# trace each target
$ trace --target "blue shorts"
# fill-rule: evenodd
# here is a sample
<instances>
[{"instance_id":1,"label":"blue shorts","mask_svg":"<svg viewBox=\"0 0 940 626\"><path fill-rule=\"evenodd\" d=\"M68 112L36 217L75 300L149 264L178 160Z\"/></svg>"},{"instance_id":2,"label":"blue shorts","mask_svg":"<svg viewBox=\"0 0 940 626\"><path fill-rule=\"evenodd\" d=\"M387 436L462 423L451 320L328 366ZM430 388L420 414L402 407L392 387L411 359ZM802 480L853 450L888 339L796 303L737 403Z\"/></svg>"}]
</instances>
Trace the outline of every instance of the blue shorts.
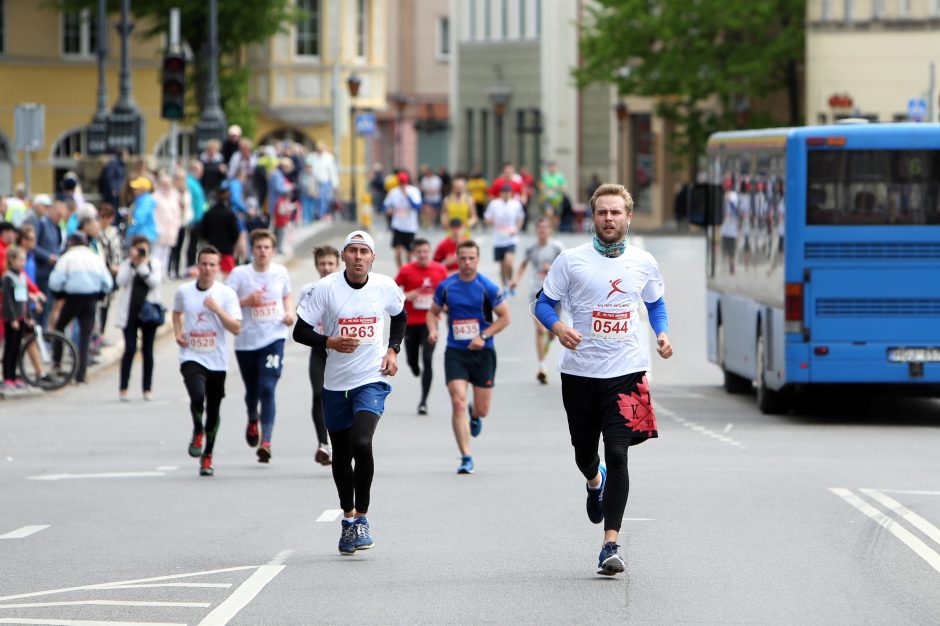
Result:
<instances>
[{"instance_id":1,"label":"blue shorts","mask_svg":"<svg viewBox=\"0 0 940 626\"><path fill-rule=\"evenodd\" d=\"M516 250L516 244L509 244L511 245L504 246L494 247L494 261L498 262L502 261L507 253L514 254Z\"/></svg>"},{"instance_id":2,"label":"blue shorts","mask_svg":"<svg viewBox=\"0 0 940 626\"><path fill-rule=\"evenodd\" d=\"M352 427L354 414L361 411L368 411L380 416L384 411L384 401L391 391L391 386L385 382L372 382L347 391L323 390L322 402L326 426L329 431L342 431Z\"/></svg>"}]
</instances>

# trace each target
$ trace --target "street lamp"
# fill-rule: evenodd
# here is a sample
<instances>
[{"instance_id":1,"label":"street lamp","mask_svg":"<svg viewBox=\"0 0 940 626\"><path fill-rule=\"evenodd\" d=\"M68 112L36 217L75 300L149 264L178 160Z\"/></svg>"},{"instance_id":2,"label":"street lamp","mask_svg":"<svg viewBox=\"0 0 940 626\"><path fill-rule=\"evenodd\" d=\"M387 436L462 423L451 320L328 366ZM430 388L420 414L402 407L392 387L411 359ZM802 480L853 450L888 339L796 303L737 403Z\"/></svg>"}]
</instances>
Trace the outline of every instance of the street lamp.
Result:
<instances>
[{"instance_id":1,"label":"street lamp","mask_svg":"<svg viewBox=\"0 0 940 626\"><path fill-rule=\"evenodd\" d=\"M403 167L402 140L402 134L405 111L410 101L406 95L399 93L393 97L393 101L396 107L397 115L395 131L395 154L393 155L394 167Z\"/></svg>"},{"instance_id":2,"label":"street lamp","mask_svg":"<svg viewBox=\"0 0 940 626\"><path fill-rule=\"evenodd\" d=\"M625 139L624 135L625 123L629 114L629 110L627 104L623 101L618 101L614 107L618 125L618 144L617 148L618 168L618 175L622 182L626 180L626 176L624 158L625 146L624 148Z\"/></svg>"},{"instance_id":3,"label":"street lamp","mask_svg":"<svg viewBox=\"0 0 940 626\"><path fill-rule=\"evenodd\" d=\"M350 193L353 220L356 218L358 207L357 196L356 173L356 111L355 100L358 95L361 84L361 79L354 73L347 78L347 87L351 99L350 112L351 123L350 126L351 148L350 152L351 158L351 195Z\"/></svg>"},{"instance_id":4,"label":"street lamp","mask_svg":"<svg viewBox=\"0 0 940 626\"><path fill-rule=\"evenodd\" d=\"M496 158L497 166L502 168L503 160L503 150L504 138L503 134L504 124L504 117L507 111L512 94L511 88L503 84L498 84L486 90L486 93L490 100L493 106L495 127Z\"/></svg>"}]
</instances>

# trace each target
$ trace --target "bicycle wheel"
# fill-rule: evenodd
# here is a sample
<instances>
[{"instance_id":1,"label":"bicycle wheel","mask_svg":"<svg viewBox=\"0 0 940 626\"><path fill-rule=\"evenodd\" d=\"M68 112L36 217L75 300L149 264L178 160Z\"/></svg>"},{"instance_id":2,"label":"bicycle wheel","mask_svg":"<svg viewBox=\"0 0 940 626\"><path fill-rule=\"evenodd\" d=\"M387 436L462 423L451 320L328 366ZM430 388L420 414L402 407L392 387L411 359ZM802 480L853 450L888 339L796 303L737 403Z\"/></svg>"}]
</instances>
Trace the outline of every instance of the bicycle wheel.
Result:
<instances>
[{"instance_id":1,"label":"bicycle wheel","mask_svg":"<svg viewBox=\"0 0 940 626\"><path fill-rule=\"evenodd\" d=\"M66 385L74 379L79 365L78 350L72 341L62 333L55 331L41 331L25 341L19 356L19 367L22 377L28 384L49 391L58 389Z\"/></svg>"}]
</instances>

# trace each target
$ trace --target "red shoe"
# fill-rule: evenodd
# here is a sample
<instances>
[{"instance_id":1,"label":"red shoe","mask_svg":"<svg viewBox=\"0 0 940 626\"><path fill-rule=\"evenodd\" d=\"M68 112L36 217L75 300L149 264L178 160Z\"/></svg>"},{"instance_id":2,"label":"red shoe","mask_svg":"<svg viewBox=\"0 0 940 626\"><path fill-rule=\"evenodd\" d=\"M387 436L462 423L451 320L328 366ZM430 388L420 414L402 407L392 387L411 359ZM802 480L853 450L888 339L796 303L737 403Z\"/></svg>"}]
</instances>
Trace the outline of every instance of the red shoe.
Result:
<instances>
[{"instance_id":1,"label":"red shoe","mask_svg":"<svg viewBox=\"0 0 940 626\"><path fill-rule=\"evenodd\" d=\"M271 449L270 442L262 442L258 448L257 452L258 462L261 463L269 463L271 456Z\"/></svg>"},{"instance_id":2,"label":"red shoe","mask_svg":"<svg viewBox=\"0 0 940 626\"><path fill-rule=\"evenodd\" d=\"M204 434L194 434L190 444L189 445L188 452L191 457L198 457L202 454L204 438Z\"/></svg>"},{"instance_id":3,"label":"red shoe","mask_svg":"<svg viewBox=\"0 0 940 626\"><path fill-rule=\"evenodd\" d=\"M254 447L258 446L260 438L258 423L257 421L249 421L246 430L246 441L250 447Z\"/></svg>"},{"instance_id":4,"label":"red shoe","mask_svg":"<svg viewBox=\"0 0 940 626\"><path fill-rule=\"evenodd\" d=\"M200 462L200 476L214 476L214 469L212 465L212 454L206 454L202 456Z\"/></svg>"}]
</instances>

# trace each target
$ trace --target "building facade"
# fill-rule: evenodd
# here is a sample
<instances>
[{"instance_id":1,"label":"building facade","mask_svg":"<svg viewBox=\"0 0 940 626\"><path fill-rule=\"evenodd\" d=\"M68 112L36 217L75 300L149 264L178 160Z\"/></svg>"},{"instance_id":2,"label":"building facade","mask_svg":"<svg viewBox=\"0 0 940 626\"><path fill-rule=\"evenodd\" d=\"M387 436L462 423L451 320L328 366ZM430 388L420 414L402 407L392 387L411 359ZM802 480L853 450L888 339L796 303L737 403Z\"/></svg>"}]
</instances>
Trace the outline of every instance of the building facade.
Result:
<instances>
[{"instance_id":1,"label":"building facade","mask_svg":"<svg viewBox=\"0 0 940 626\"><path fill-rule=\"evenodd\" d=\"M912 118L918 121L938 121L935 63L940 63L940 0L807 0L806 64L806 104L807 124L827 123L845 117L861 117L880 122L906 121Z\"/></svg>"}]
</instances>

